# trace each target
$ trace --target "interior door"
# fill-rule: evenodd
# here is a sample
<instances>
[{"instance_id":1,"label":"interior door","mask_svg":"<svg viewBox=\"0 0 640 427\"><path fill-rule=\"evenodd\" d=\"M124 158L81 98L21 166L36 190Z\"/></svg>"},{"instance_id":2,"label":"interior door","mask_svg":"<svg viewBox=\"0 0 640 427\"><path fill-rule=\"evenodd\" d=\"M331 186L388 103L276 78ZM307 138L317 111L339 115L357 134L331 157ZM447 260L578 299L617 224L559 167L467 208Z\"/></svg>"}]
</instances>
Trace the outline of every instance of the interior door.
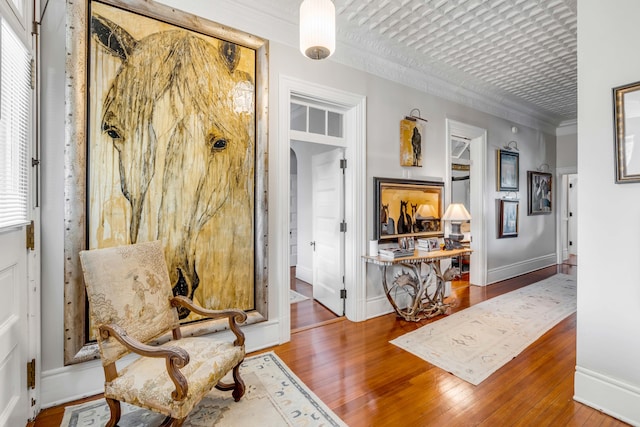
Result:
<instances>
[{"instance_id":1,"label":"interior door","mask_svg":"<svg viewBox=\"0 0 640 427\"><path fill-rule=\"evenodd\" d=\"M27 263L26 234L24 226L0 232L0 265L0 419L0 426L24 426L28 418L28 401L25 364L28 350L28 336Z\"/></svg>"},{"instance_id":2,"label":"interior door","mask_svg":"<svg viewBox=\"0 0 640 427\"><path fill-rule=\"evenodd\" d=\"M312 156L312 186L313 196L312 221L314 249L313 256L313 297L331 311L340 316L344 315L345 301L341 296L341 291L344 287L344 271L345 233L341 231L341 224L344 219L344 175L339 163L344 157L344 149L338 148Z\"/></svg>"}]
</instances>

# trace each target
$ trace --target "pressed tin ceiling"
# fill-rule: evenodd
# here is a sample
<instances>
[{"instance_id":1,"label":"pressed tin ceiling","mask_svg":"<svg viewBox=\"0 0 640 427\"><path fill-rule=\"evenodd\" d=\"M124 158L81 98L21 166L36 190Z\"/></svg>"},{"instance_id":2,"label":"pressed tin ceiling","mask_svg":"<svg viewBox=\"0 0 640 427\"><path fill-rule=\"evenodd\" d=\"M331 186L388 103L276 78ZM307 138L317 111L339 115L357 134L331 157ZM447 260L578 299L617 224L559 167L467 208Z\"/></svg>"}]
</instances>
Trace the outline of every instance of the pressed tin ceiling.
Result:
<instances>
[{"instance_id":1,"label":"pressed tin ceiling","mask_svg":"<svg viewBox=\"0 0 640 427\"><path fill-rule=\"evenodd\" d=\"M484 110L504 116L528 115L548 125L555 126L575 119L577 114L577 0L333 0L336 8L337 43L336 54L330 59ZM235 0L297 26L300 0L263 0L259 3L248 0ZM288 39L287 44L297 44L297 34L295 39Z\"/></svg>"}]
</instances>

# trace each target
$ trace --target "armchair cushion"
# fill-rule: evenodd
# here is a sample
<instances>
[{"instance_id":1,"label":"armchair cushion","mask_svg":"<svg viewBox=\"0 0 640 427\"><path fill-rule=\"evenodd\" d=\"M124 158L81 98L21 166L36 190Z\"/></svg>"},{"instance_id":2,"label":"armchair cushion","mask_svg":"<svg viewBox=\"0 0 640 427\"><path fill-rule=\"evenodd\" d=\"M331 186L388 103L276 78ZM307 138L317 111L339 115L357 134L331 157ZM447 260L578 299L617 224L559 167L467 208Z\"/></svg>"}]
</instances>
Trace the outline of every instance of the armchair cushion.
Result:
<instances>
[{"instance_id":1,"label":"armchair cushion","mask_svg":"<svg viewBox=\"0 0 640 427\"><path fill-rule=\"evenodd\" d=\"M181 401L176 401L171 398L171 393L176 388L166 371L164 358L141 357L120 371L118 377L112 381L105 383L105 397L111 398L149 409L177 419L186 417L193 407L205 395L235 366L243 360L245 352L243 348L235 346L230 342L222 342L203 337L190 337L168 342L166 346L183 348L190 354L190 361L181 371L189 383L187 397Z\"/></svg>"}]
</instances>

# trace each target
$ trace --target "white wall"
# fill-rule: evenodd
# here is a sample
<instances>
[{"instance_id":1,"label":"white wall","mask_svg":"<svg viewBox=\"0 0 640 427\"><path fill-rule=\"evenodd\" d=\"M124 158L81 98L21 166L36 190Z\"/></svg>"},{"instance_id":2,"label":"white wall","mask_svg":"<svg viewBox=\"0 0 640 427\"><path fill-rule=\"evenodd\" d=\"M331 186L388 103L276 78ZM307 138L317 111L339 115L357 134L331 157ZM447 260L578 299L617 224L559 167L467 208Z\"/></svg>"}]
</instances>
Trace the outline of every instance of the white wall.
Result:
<instances>
[{"instance_id":1,"label":"white wall","mask_svg":"<svg viewBox=\"0 0 640 427\"><path fill-rule=\"evenodd\" d=\"M636 0L578 0L578 168L580 175L578 190L578 233L580 237L578 277L577 365L575 379L575 398L635 425L640 425L640 333L638 327L640 323L640 239L640 184L614 184L614 149L612 88L640 80L640 57L637 53L637 20L640 15L640 3ZM602 211L612 215L612 224L602 220ZM609 243L609 247L602 247L603 238Z\"/></svg>"},{"instance_id":2,"label":"white wall","mask_svg":"<svg viewBox=\"0 0 640 427\"><path fill-rule=\"evenodd\" d=\"M577 124L570 124L570 125L559 127L556 132L557 146L556 167L559 169L565 169L575 167L577 167L577 144L578 140L577 129Z\"/></svg>"},{"instance_id":3,"label":"white wall","mask_svg":"<svg viewBox=\"0 0 640 427\"><path fill-rule=\"evenodd\" d=\"M269 114L269 255L269 322L247 327L247 346L249 350L279 343L278 321L290 308L278 306L279 294L289 288L289 283L275 283L274 277L289 277L288 273L279 276L279 255L289 242L279 242L278 223L284 212L278 212L278 206L288 206L288 201L280 203L278 197L286 193L289 182L278 182L275 178L280 167L277 157L279 144L289 144L278 135L278 76L283 75L366 96L367 100L367 218L368 240L373 236L373 176L415 178L444 177L447 166L445 119L449 118L488 130L487 205L488 259L490 276L497 280L555 263L555 223L553 215L526 216L526 172L546 163L555 168L556 144L554 135L521 125L517 136L511 133L512 122L430 95L423 91L386 80L340 64L331 60L316 62L303 57L296 47L287 45L290 40L297 40L296 29L282 24L259 20L248 10L241 14L233 13L233 2L219 1L214 9L210 3L194 0L164 0L167 4L252 33L270 39ZM46 106L42 127L43 165L42 320L42 402L43 407L97 392L102 388L102 372L97 361L68 367L63 367L63 341L64 157L64 21L62 0L50 0L43 24L43 102ZM504 195L495 189L495 150L515 138L520 150L520 234L518 238L497 239L495 200ZM399 166L399 121L414 108L420 109L422 116L429 120L424 137L423 168L404 168ZM368 267L366 280L367 300L375 303L369 305L368 318L391 310L384 298L377 269Z\"/></svg>"}]
</instances>

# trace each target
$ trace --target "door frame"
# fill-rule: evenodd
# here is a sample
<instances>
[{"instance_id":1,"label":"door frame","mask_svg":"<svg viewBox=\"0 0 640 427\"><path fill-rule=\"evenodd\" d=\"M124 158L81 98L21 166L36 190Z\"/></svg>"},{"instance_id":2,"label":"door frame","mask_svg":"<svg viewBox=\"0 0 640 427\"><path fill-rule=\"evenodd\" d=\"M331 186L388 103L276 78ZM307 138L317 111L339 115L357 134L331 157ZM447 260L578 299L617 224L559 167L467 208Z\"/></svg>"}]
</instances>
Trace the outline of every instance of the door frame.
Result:
<instances>
[{"instance_id":1,"label":"door frame","mask_svg":"<svg viewBox=\"0 0 640 427\"><path fill-rule=\"evenodd\" d=\"M564 167L556 168L555 174L556 190L557 195L555 201L557 208L555 209L556 213L556 224L560 224L556 228L556 246L557 264L562 264L564 260L564 253L563 236L566 236L568 232L568 224L566 220L568 214L567 210L568 198L568 187L567 183L562 177L577 174L577 166L572 166L570 167Z\"/></svg>"},{"instance_id":2,"label":"door frame","mask_svg":"<svg viewBox=\"0 0 640 427\"><path fill-rule=\"evenodd\" d=\"M290 341L290 327L289 292L290 283L289 250L289 228L290 118L290 104L292 95L298 95L322 102L327 102L344 107L345 140L350 141L345 150L347 165L345 172L345 220L347 224L347 231L345 235L345 287L347 294L345 305L345 314L348 319L354 321L365 320L366 312L365 266L360 257L365 253L366 221L362 221L366 214L366 97L287 76L280 74L279 81L277 162L279 166L276 172L276 202L274 219L276 239L276 267L273 275L277 288L277 295L279 310L279 334L281 343Z\"/></svg>"},{"instance_id":3,"label":"door frame","mask_svg":"<svg viewBox=\"0 0 640 427\"><path fill-rule=\"evenodd\" d=\"M472 240L471 245L472 252L470 264L470 284L481 286L487 286L487 230L485 213L487 202L485 194L486 184L487 154L487 130L485 129L447 118L446 123L446 158L447 165L445 169L445 206L451 202L451 136L455 135L467 138L471 140L469 147L470 151L471 164L470 177L471 181L470 185L471 199L470 213L472 218L471 225ZM472 197L477 194L481 197Z\"/></svg>"}]
</instances>

